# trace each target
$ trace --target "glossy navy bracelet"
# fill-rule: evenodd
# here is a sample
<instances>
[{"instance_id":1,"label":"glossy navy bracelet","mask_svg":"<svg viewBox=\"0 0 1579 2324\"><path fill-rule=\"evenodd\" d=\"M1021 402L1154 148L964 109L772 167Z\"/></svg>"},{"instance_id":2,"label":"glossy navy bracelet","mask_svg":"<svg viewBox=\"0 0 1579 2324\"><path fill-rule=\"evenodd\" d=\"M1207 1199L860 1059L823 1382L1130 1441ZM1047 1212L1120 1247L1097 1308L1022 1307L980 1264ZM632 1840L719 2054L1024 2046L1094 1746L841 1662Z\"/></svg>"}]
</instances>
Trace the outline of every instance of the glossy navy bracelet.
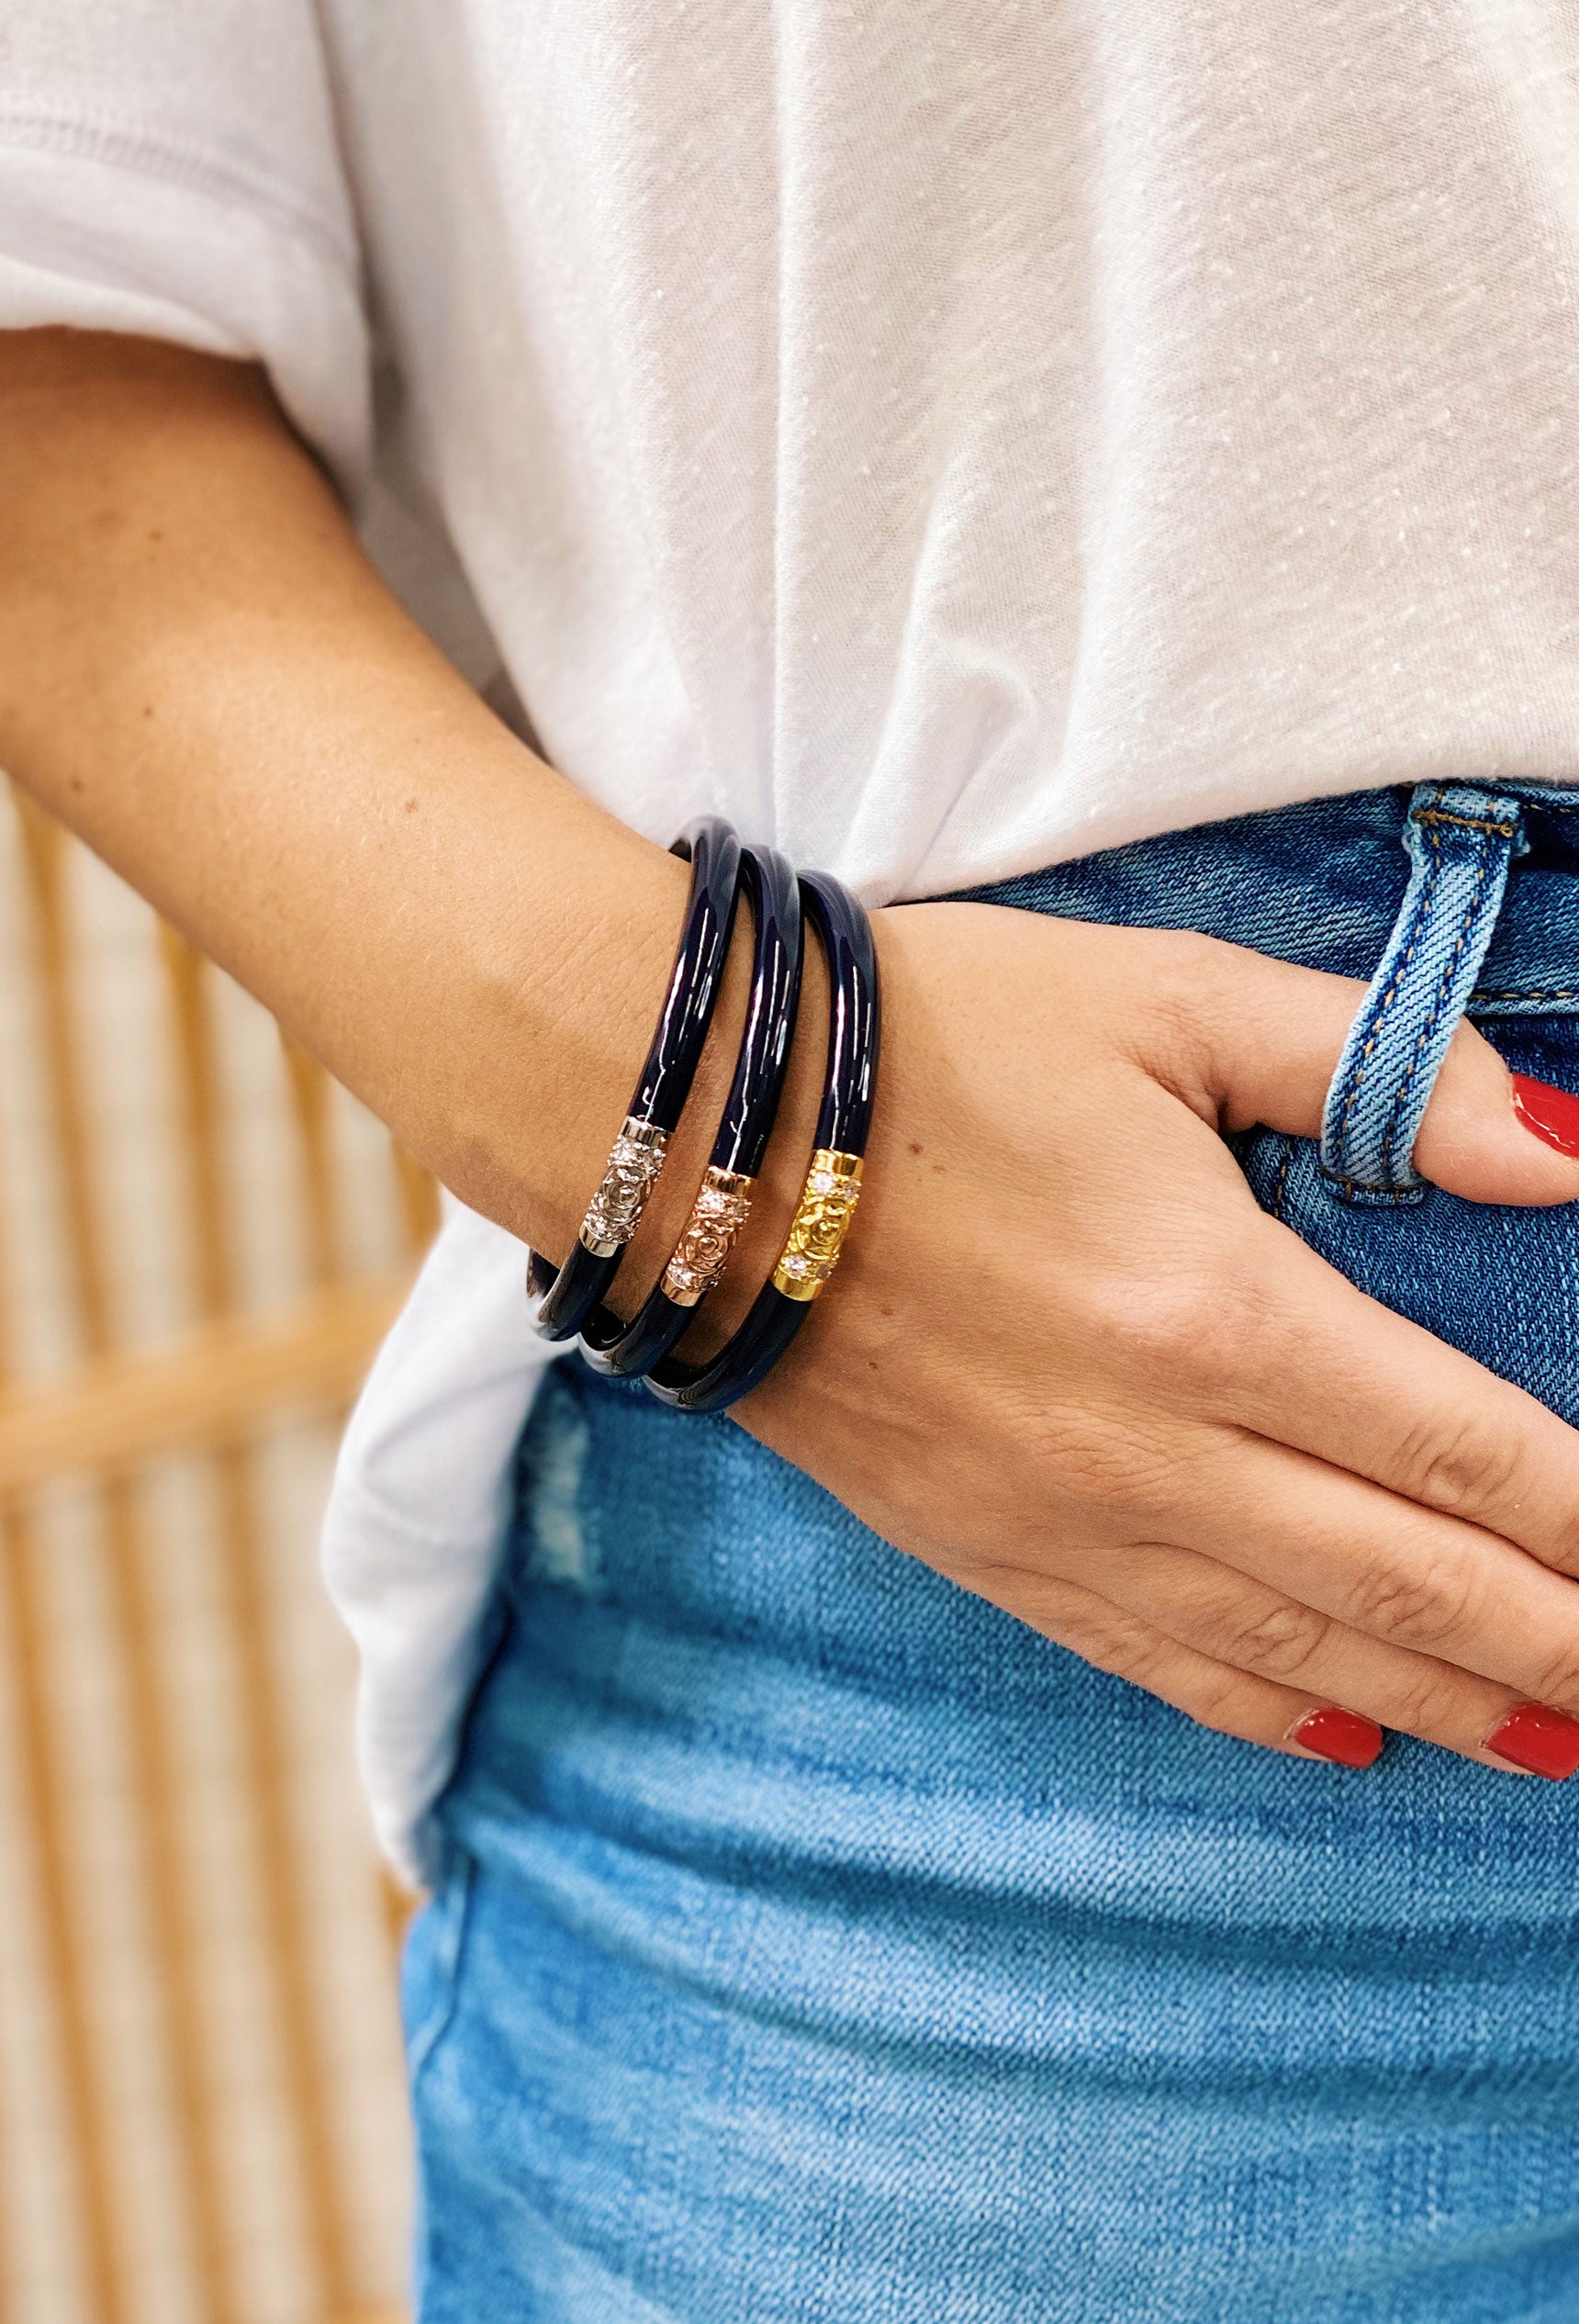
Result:
<instances>
[{"instance_id":1,"label":"glossy navy bracelet","mask_svg":"<svg viewBox=\"0 0 1579 2324\"><path fill-rule=\"evenodd\" d=\"M689 825L670 851L691 859L691 880L685 918L658 1024L625 1120L567 1259L558 1270L534 1252L529 1263L528 1290L542 1302L533 1318L535 1329L552 1342L575 1335L610 1284L663 1167L667 1140L678 1125L701 1055L721 986L738 896L739 843L732 826L719 817L702 816Z\"/></svg>"},{"instance_id":2,"label":"glossy navy bracelet","mask_svg":"<svg viewBox=\"0 0 1579 2324\"><path fill-rule=\"evenodd\" d=\"M594 1370L637 1378L673 1348L690 1322L693 1311L721 1278L750 1208L752 1191L774 1126L792 1042L801 986L801 913L796 876L786 859L774 849L745 848L741 851L741 879L754 921L753 970L745 1027L732 1084L701 1187L662 1277L630 1324L600 1306L582 1324L582 1353Z\"/></svg>"},{"instance_id":3,"label":"glossy navy bracelet","mask_svg":"<svg viewBox=\"0 0 1579 2324\"><path fill-rule=\"evenodd\" d=\"M717 1357L700 1368L669 1355L649 1372L645 1386L662 1401L692 1412L722 1411L757 1387L785 1352L836 1265L858 1198L878 1070L880 1022L878 969L869 921L857 900L831 875L812 872L801 876L803 910L825 950L831 986L826 1076L811 1167L777 1267L736 1333Z\"/></svg>"}]
</instances>

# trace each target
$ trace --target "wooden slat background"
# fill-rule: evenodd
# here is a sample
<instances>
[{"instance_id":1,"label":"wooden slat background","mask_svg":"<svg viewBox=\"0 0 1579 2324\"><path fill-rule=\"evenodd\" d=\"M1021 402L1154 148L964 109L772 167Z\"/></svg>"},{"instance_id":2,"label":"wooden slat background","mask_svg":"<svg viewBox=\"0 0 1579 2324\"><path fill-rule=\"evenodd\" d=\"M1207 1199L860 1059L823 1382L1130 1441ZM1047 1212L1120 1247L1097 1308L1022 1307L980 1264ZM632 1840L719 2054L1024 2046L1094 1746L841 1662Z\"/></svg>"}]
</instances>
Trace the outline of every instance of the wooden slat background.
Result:
<instances>
[{"instance_id":1,"label":"wooden slat background","mask_svg":"<svg viewBox=\"0 0 1579 2324\"><path fill-rule=\"evenodd\" d=\"M28 2324L393 2324L403 2278L407 2180L392 1937L400 1914L376 1868L350 1762L351 1656L318 1585L315 1534L339 1420L435 1221L432 1188L366 1114L279 1036L269 1018L37 812L0 788L0 2318Z\"/></svg>"}]
</instances>

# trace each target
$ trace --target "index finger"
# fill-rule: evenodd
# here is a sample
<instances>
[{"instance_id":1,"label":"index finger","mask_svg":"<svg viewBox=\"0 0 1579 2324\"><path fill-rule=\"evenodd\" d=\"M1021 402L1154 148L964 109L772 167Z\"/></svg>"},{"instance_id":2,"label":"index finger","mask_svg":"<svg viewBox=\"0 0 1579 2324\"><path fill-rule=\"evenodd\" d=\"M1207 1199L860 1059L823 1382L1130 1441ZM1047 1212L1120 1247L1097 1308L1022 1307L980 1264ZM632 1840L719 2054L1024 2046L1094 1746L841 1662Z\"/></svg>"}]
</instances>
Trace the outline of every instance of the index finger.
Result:
<instances>
[{"instance_id":1,"label":"index finger","mask_svg":"<svg viewBox=\"0 0 1579 2324\"><path fill-rule=\"evenodd\" d=\"M1473 1521L1565 1575L1579 1575L1579 1432L1530 1394L1358 1289L1288 1229L1268 1218L1264 1229L1277 1242L1260 1251L1256 1285L1235 1321L1239 1357L1231 1417L1266 1437L1386 1488L1424 1508Z\"/></svg>"}]
</instances>

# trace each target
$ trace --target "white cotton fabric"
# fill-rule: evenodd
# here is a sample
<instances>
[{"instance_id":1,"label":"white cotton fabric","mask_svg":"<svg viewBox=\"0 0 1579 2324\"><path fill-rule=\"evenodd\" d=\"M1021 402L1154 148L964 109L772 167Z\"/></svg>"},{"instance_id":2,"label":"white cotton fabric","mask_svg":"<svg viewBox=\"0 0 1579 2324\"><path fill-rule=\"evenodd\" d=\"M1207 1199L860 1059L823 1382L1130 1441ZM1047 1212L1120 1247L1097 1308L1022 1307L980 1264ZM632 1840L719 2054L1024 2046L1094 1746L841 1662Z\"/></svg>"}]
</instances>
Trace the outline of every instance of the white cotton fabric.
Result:
<instances>
[{"instance_id":1,"label":"white cotton fabric","mask_svg":"<svg viewBox=\"0 0 1579 2324\"><path fill-rule=\"evenodd\" d=\"M1579 780L1579 25L1544 0L8 0L0 19L0 326L60 321L154 333L266 363L287 410L364 508L400 504L401 583L453 641L457 559L482 620L459 649L480 679L502 665L549 756L588 792L656 839L709 806L880 900L948 890L1193 821L1371 784L1469 774ZM465 1220L448 1229L351 1431L330 1536L330 1576L364 1645L365 1761L385 1836L412 1869L481 1634L514 1440L535 1363L515 1299L520 1251Z\"/></svg>"}]
</instances>

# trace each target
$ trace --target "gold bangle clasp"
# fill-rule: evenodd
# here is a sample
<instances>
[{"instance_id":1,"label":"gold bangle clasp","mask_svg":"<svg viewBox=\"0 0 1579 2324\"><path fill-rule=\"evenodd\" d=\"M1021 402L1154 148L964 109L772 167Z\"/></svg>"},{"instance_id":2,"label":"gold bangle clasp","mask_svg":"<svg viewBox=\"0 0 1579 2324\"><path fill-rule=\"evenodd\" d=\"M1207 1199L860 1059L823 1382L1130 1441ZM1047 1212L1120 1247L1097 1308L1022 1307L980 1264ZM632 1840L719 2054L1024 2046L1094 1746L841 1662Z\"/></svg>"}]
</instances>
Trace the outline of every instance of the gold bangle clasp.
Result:
<instances>
[{"instance_id":1,"label":"gold bangle clasp","mask_svg":"<svg viewBox=\"0 0 1579 2324\"><path fill-rule=\"evenodd\" d=\"M772 1279L775 1287L786 1297L803 1303L816 1299L835 1267L859 1197L863 1162L859 1157L831 1150L818 1150L813 1155L797 1209Z\"/></svg>"}]
</instances>

